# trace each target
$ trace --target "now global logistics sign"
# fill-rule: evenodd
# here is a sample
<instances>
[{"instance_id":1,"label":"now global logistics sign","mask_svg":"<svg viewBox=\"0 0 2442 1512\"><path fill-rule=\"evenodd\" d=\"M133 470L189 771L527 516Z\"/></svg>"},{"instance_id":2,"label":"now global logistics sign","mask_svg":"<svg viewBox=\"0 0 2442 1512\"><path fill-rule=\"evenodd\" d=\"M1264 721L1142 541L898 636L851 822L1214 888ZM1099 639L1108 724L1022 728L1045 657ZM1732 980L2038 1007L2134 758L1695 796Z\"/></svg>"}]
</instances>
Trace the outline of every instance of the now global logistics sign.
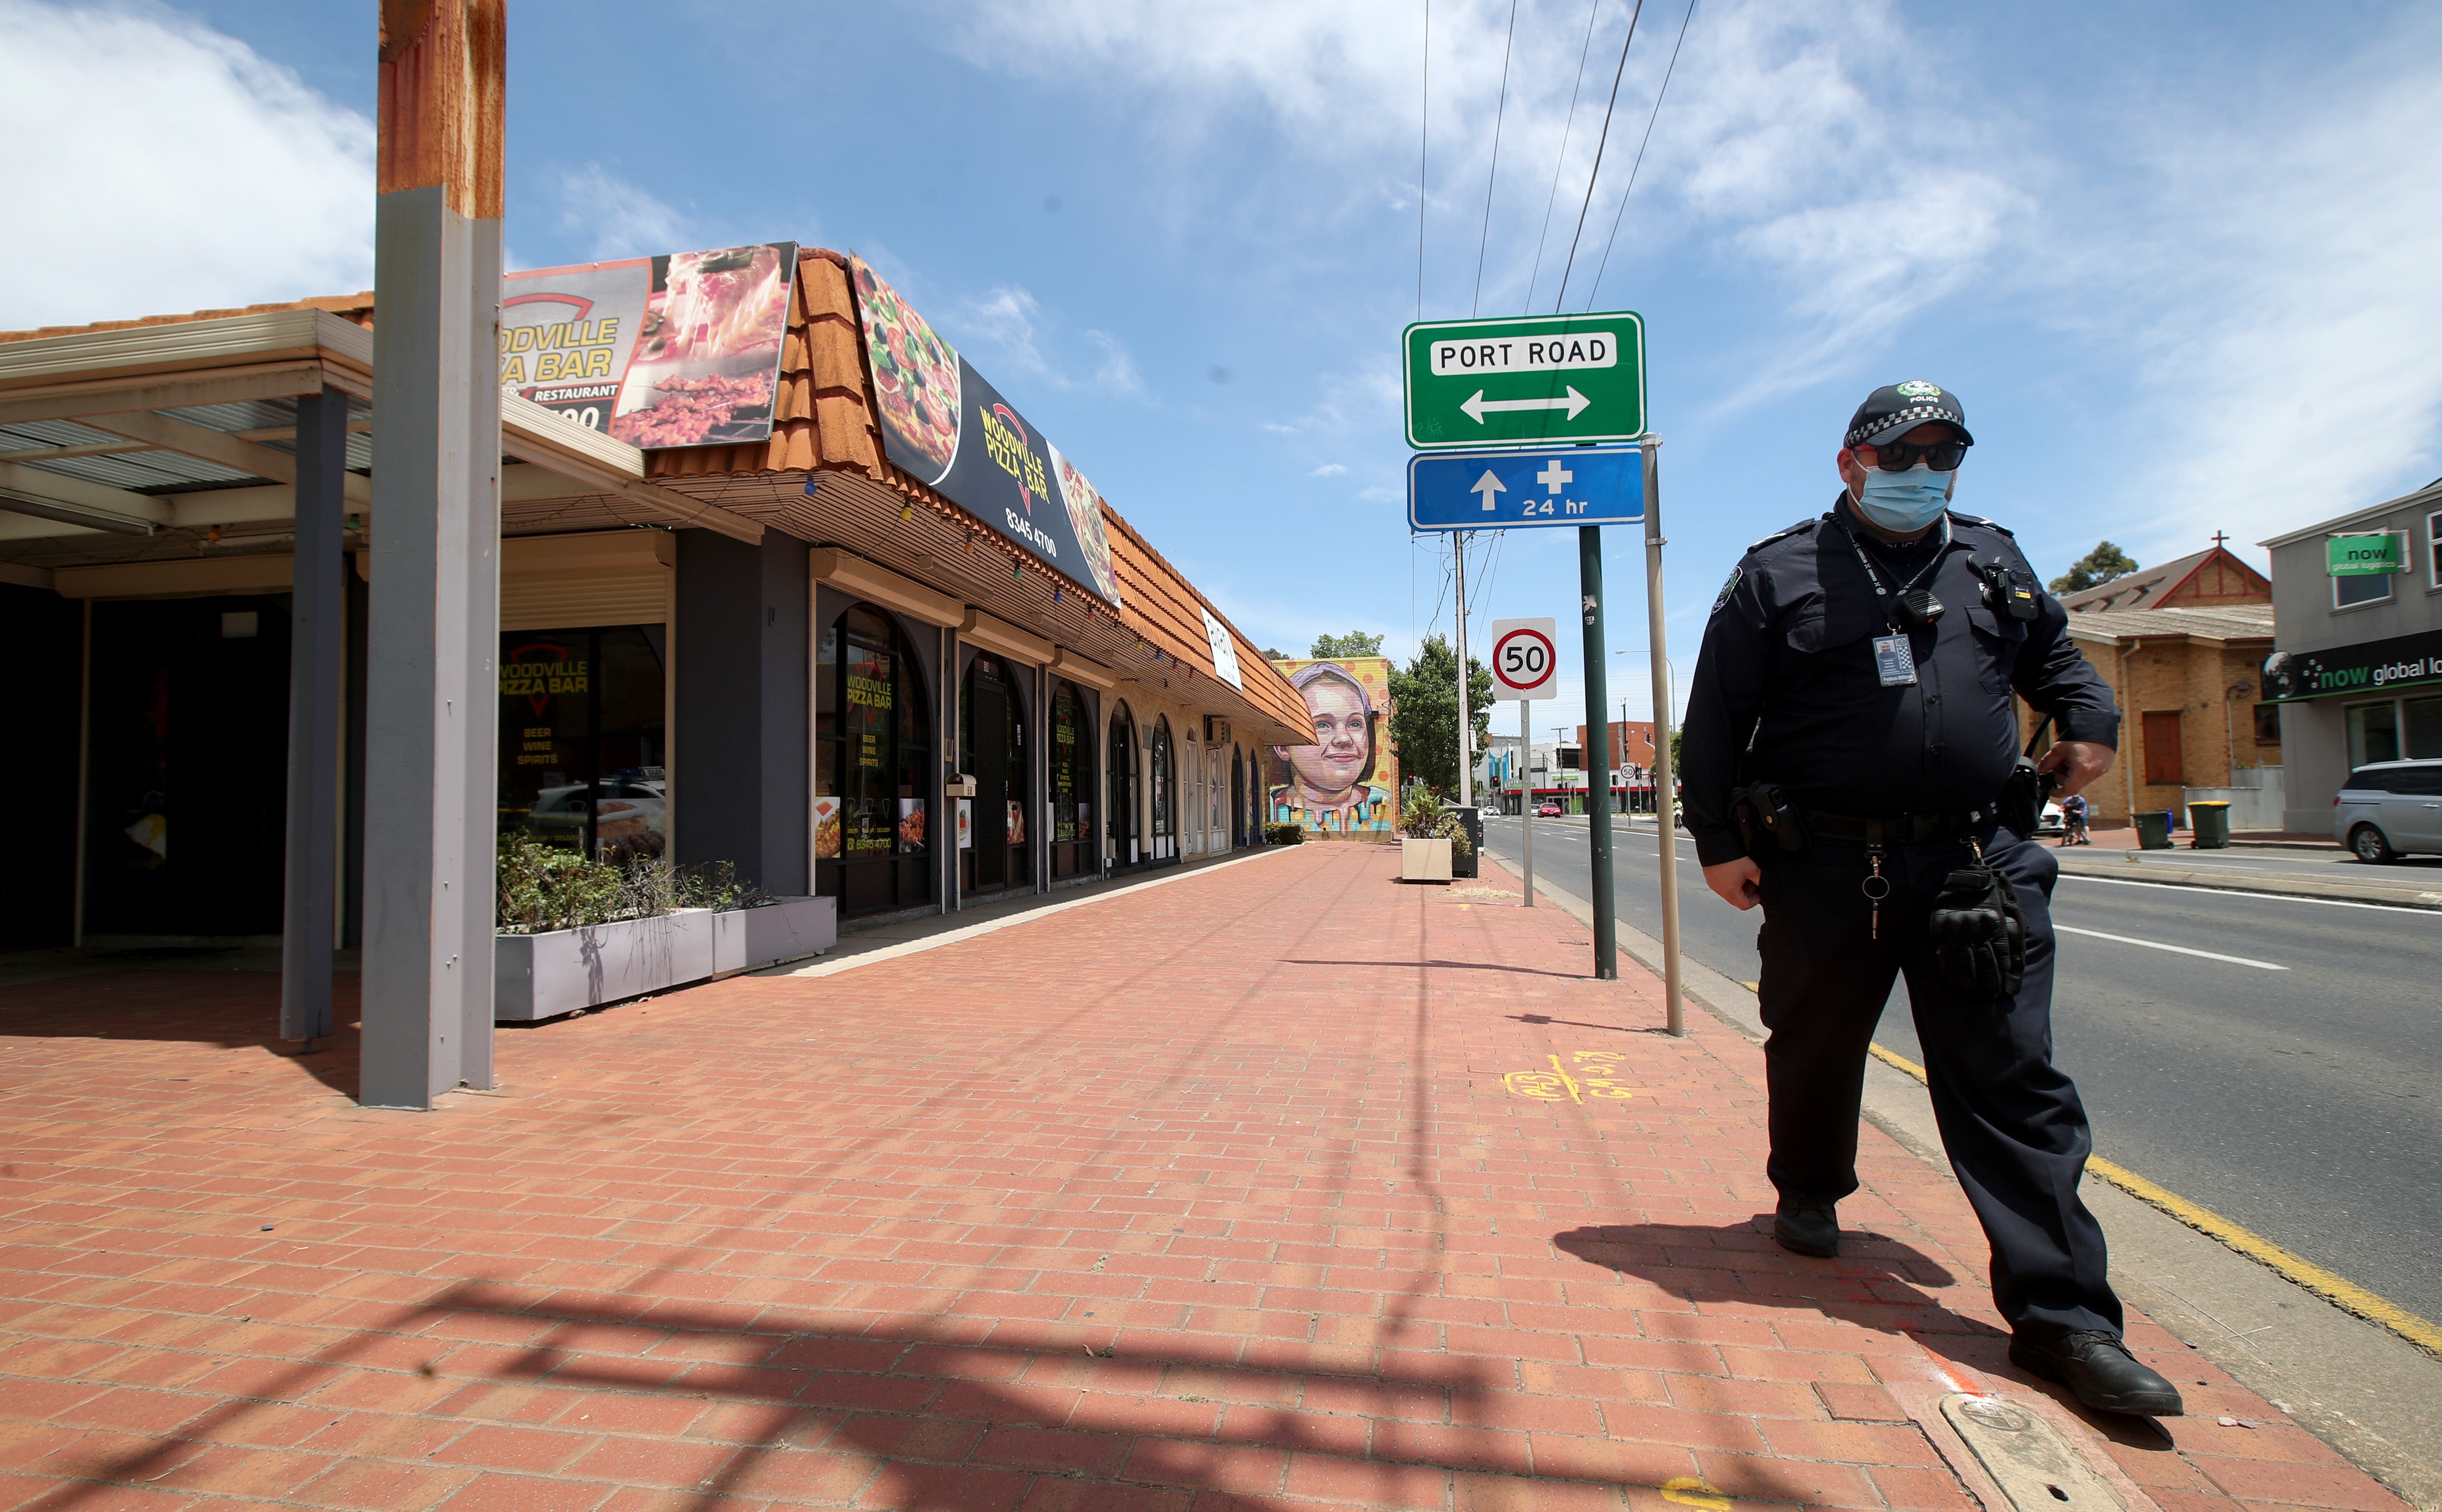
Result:
<instances>
[{"instance_id":1,"label":"now global logistics sign","mask_svg":"<svg viewBox=\"0 0 2442 1512\"><path fill-rule=\"evenodd\" d=\"M2263 702L2282 702L2412 686L2442 683L2442 629L2312 651L2275 651L2263 665Z\"/></svg>"}]
</instances>

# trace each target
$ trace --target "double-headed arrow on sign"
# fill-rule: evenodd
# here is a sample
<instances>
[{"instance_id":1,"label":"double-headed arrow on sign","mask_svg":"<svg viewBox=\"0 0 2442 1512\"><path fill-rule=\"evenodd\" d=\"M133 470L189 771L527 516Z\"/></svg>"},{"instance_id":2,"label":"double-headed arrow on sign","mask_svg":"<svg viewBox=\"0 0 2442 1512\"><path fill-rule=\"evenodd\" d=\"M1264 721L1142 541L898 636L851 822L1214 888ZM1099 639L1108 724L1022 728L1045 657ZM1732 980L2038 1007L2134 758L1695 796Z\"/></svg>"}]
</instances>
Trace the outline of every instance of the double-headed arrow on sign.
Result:
<instances>
[{"instance_id":1,"label":"double-headed arrow on sign","mask_svg":"<svg viewBox=\"0 0 2442 1512\"><path fill-rule=\"evenodd\" d=\"M1487 412L1526 411L1551 410L1564 410L1568 418L1574 419L1593 402L1571 385L1563 396L1496 401L1486 400L1481 389L1458 407L1481 427Z\"/></svg>"}]
</instances>

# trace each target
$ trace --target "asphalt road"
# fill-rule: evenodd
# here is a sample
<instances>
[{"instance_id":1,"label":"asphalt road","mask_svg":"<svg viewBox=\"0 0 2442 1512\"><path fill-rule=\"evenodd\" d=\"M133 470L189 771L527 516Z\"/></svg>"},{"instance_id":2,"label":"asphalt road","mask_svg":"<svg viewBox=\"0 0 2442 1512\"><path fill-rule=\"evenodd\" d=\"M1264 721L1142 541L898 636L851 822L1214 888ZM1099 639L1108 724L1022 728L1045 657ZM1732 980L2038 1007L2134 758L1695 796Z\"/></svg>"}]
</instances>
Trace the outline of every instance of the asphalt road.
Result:
<instances>
[{"instance_id":1,"label":"asphalt road","mask_svg":"<svg viewBox=\"0 0 2442 1512\"><path fill-rule=\"evenodd\" d=\"M2079 1082L2103 1155L2428 1319L2442 1320L2442 913L2064 876L2053 900L2061 944L2053 1015L2056 1060ZM1737 981L1756 979L1758 914L1738 912L1705 888L1684 830L1679 843L1683 948L1688 956ZM1650 936L1660 937L1657 847L1653 832L1615 829L1617 917ZM1535 872L1582 898L1591 896L1585 821L1546 819L1536 823ZM1922 1062L1904 983L1896 988L1876 1038L1898 1053ZM1519 820L1487 818L1486 842L1504 858L1520 854Z\"/></svg>"}]
</instances>

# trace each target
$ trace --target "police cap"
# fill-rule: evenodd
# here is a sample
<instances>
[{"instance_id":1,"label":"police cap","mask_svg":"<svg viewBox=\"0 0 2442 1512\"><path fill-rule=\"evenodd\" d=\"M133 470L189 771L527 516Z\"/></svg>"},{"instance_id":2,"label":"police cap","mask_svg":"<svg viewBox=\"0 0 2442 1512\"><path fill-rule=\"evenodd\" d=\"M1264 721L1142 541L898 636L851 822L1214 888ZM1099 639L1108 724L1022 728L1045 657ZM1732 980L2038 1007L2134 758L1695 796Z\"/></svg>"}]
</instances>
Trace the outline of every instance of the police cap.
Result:
<instances>
[{"instance_id":1,"label":"police cap","mask_svg":"<svg viewBox=\"0 0 2442 1512\"><path fill-rule=\"evenodd\" d=\"M1958 396L1929 382L1913 380L1877 388L1855 411L1844 440L1844 446L1879 446L1926 423L1946 423L1959 430L1961 439L1972 445L1974 439L1964 426L1963 406Z\"/></svg>"}]
</instances>

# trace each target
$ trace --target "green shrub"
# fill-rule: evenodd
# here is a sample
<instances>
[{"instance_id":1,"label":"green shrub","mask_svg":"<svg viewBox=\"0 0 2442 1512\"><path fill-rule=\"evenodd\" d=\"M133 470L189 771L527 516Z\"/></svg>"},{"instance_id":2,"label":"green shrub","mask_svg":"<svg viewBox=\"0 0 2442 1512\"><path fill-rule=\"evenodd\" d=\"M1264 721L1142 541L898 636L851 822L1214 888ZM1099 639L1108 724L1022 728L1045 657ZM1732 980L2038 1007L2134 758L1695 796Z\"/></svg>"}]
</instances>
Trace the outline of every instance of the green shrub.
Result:
<instances>
[{"instance_id":1,"label":"green shrub","mask_svg":"<svg viewBox=\"0 0 2442 1512\"><path fill-rule=\"evenodd\" d=\"M728 911L775 902L753 884L738 882L733 865L725 862L681 869L654 858L638 858L623 865L591 860L576 850L543 844L530 836L511 834L498 840L496 927L504 934L535 934L659 916L685 906Z\"/></svg>"},{"instance_id":2,"label":"green shrub","mask_svg":"<svg viewBox=\"0 0 2442 1512\"><path fill-rule=\"evenodd\" d=\"M1413 793L1401 815L1401 832L1405 837L1421 839L1445 838L1451 842L1453 860L1466 860L1472 852L1472 844L1462 821L1455 811L1443 806L1438 797L1429 790L1420 787Z\"/></svg>"},{"instance_id":3,"label":"green shrub","mask_svg":"<svg viewBox=\"0 0 2442 1512\"><path fill-rule=\"evenodd\" d=\"M1269 845L1289 845L1302 844L1305 836L1303 826L1296 823L1279 822L1266 822L1262 828L1265 842Z\"/></svg>"}]
</instances>

